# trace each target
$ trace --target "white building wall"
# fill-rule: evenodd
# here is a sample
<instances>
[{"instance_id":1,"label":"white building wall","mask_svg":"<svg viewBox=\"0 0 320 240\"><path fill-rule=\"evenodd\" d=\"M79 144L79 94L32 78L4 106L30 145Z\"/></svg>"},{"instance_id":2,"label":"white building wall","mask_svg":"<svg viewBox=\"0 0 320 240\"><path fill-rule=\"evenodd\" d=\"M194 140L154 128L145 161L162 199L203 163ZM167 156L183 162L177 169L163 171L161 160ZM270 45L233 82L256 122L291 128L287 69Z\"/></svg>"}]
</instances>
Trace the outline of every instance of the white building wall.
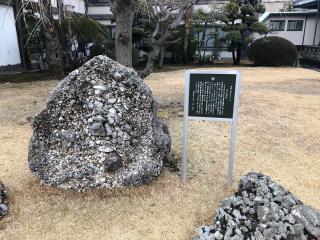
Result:
<instances>
[{"instance_id":1,"label":"white building wall","mask_svg":"<svg viewBox=\"0 0 320 240\"><path fill-rule=\"evenodd\" d=\"M284 31L273 31L266 36L276 36L284 38L290 41L295 45L313 45L313 40L315 29L316 18L314 17L308 17L304 16L300 17L296 16L287 16L283 15L285 16L273 16L269 18L268 19L268 20L264 22L268 25L271 20L284 20L285 22L285 27ZM303 20L304 22L302 31L287 31L288 21L289 20ZM318 22L317 31L315 45L318 45L320 40L320 21ZM257 39L263 37L263 35L254 34L254 38ZM305 34L304 33L304 29L306 25ZM304 41L303 38L303 34L304 36Z\"/></svg>"},{"instance_id":2,"label":"white building wall","mask_svg":"<svg viewBox=\"0 0 320 240\"><path fill-rule=\"evenodd\" d=\"M108 14L112 14L111 9L110 11L110 7L105 5L106 6L89 6L88 8L88 12L89 16L91 14L97 15L102 14L100 15L104 14L102 15Z\"/></svg>"},{"instance_id":3,"label":"white building wall","mask_svg":"<svg viewBox=\"0 0 320 240\"><path fill-rule=\"evenodd\" d=\"M14 12L12 6L4 5L0 5L0 66L14 65L19 64L21 63L19 46L18 44L18 40L15 22Z\"/></svg>"},{"instance_id":4,"label":"white building wall","mask_svg":"<svg viewBox=\"0 0 320 240\"><path fill-rule=\"evenodd\" d=\"M316 17L309 17L307 20L306 30L305 35L304 45L313 45L313 41L315 30L316 21ZM315 45L319 45L320 43L320 19L318 22L317 28L317 32L315 40Z\"/></svg>"},{"instance_id":5,"label":"white building wall","mask_svg":"<svg viewBox=\"0 0 320 240\"><path fill-rule=\"evenodd\" d=\"M304 30L304 26L305 22L303 23L303 27L302 31L287 31L288 21L289 20L301 20L305 21L305 17L273 17L266 22L267 26L269 24L270 20L284 20L285 22L285 27L284 31L273 31L267 35L270 36L276 36L288 39L290 41L295 45L301 45L302 43L303 36Z\"/></svg>"},{"instance_id":6,"label":"white building wall","mask_svg":"<svg viewBox=\"0 0 320 240\"><path fill-rule=\"evenodd\" d=\"M63 4L67 7L67 10L72 11L78 13L85 14L85 0L63 0ZM51 0L51 6L57 8L57 0ZM38 0L32 0L30 1L37 2L38 2ZM57 16L55 16L55 19L57 19Z\"/></svg>"}]
</instances>

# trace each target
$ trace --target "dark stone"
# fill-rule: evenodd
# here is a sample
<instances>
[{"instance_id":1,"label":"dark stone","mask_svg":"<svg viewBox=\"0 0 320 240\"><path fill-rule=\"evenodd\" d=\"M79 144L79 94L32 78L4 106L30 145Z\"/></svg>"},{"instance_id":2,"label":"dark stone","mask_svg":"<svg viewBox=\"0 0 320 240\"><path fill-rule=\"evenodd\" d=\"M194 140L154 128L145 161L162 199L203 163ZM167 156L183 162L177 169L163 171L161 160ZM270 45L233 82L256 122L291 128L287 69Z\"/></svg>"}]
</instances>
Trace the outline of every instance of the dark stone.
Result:
<instances>
[{"instance_id":1,"label":"dark stone","mask_svg":"<svg viewBox=\"0 0 320 240\"><path fill-rule=\"evenodd\" d=\"M106 171L110 172L114 172L123 167L123 161L122 157L118 154L116 153L112 153L107 159L105 162L106 170Z\"/></svg>"}]
</instances>

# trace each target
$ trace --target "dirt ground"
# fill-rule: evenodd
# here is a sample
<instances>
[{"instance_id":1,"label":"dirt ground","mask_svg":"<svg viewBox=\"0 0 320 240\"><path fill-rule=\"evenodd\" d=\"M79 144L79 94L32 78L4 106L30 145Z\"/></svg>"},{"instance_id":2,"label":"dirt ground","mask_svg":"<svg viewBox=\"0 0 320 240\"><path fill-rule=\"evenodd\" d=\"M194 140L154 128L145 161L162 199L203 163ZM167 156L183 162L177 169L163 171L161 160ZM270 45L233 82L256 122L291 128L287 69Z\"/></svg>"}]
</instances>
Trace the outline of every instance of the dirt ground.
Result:
<instances>
[{"instance_id":1,"label":"dirt ground","mask_svg":"<svg viewBox=\"0 0 320 240\"><path fill-rule=\"evenodd\" d=\"M107 239L135 240L146 239L183 240L192 239L196 226L211 223L216 209L223 198L231 194L236 189L236 182L231 190L225 187L230 131L229 123L205 122L191 122L190 127L190 181L184 185L180 183L179 173L166 169L157 180L143 187L118 190L94 190L84 193L58 190L39 184L39 180L30 173L27 162L28 144L31 133L30 120L32 116L43 108L49 92L56 86L57 79L24 83L6 83L0 85L0 178L9 189L10 215L0 221L0 239L10 240L49 239ZM242 76L235 169L235 181L238 181L241 175L250 170L260 171L272 177L288 189L306 204L320 209L320 72L296 68L259 68L241 67ZM172 158L181 160L184 70L174 70L152 74L146 81L153 91L159 102L160 115L168 122L173 141Z\"/></svg>"}]
</instances>

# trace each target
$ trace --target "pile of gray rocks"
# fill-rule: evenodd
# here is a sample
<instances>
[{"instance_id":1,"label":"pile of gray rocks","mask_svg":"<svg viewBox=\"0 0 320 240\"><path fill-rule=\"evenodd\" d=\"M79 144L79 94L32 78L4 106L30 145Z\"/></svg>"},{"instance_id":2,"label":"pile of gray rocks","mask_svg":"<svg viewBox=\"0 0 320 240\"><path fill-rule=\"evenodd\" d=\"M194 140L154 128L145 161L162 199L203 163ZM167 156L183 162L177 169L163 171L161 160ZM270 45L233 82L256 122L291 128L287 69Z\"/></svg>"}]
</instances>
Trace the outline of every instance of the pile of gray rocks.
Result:
<instances>
[{"instance_id":1,"label":"pile of gray rocks","mask_svg":"<svg viewBox=\"0 0 320 240\"><path fill-rule=\"evenodd\" d=\"M215 220L213 226L204 226L197 229L197 235L196 240L229 240L254 239L258 240L267 239L320 239L320 213L313 209L304 205L294 196L272 180L271 178L260 173L250 172L241 178L238 190L234 195L223 200L221 206L216 212Z\"/></svg>"},{"instance_id":2,"label":"pile of gray rocks","mask_svg":"<svg viewBox=\"0 0 320 240\"><path fill-rule=\"evenodd\" d=\"M159 175L163 166L163 162L169 154L171 142L167 126L157 115L157 104L149 88L133 69L124 66L104 56L97 56L78 69L70 73L52 92L45 109L33 119L33 134L29 147L29 166L33 174L39 177L43 183L56 187L67 189L73 188L81 191L91 187L108 188L140 185L149 181Z\"/></svg>"},{"instance_id":3,"label":"pile of gray rocks","mask_svg":"<svg viewBox=\"0 0 320 240\"><path fill-rule=\"evenodd\" d=\"M0 180L0 218L4 217L8 212L8 208L6 199L7 197L7 193L5 188L2 182Z\"/></svg>"}]
</instances>

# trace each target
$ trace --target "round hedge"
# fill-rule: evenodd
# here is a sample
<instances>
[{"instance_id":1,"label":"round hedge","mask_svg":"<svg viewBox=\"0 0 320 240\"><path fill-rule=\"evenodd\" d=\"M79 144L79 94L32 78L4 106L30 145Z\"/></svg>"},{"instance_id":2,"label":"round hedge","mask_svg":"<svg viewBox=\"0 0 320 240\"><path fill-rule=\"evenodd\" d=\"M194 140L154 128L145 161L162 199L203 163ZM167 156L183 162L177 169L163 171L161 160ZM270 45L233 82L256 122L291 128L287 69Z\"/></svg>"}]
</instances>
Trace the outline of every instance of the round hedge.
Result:
<instances>
[{"instance_id":1,"label":"round hedge","mask_svg":"<svg viewBox=\"0 0 320 240\"><path fill-rule=\"evenodd\" d=\"M253 61L254 65L263 66L293 66L297 60L298 52L296 46L286 39L280 37L272 36L270 37L260 38L253 42L249 48L248 54L249 60Z\"/></svg>"}]
</instances>

